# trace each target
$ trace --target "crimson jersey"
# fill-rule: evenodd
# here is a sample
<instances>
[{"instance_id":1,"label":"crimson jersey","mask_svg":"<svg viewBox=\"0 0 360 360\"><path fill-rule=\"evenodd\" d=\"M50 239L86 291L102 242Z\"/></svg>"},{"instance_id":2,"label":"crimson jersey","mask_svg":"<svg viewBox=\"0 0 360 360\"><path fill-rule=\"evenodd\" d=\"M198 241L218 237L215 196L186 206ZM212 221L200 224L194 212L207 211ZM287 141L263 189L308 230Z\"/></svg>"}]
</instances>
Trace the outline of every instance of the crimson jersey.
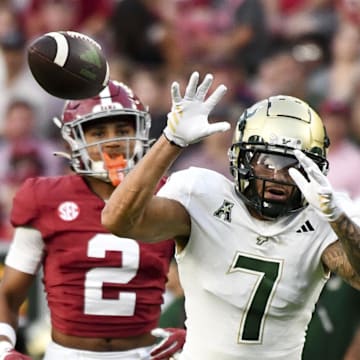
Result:
<instances>
[{"instance_id":1,"label":"crimson jersey","mask_svg":"<svg viewBox=\"0 0 360 360\"><path fill-rule=\"evenodd\" d=\"M73 175L55 178L35 178L27 180L18 191L14 199L11 221L14 226L30 226L40 231L44 240L43 278L53 327L66 334L85 337L107 337L111 338L135 336L148 331L157 326L169 265L174 253L174 242L169 240L154 244L144 244L128 238L120 238L108 232L101 224L101 212L105 203L89 189L82 177Z\"/></svg>"}]
</instances>

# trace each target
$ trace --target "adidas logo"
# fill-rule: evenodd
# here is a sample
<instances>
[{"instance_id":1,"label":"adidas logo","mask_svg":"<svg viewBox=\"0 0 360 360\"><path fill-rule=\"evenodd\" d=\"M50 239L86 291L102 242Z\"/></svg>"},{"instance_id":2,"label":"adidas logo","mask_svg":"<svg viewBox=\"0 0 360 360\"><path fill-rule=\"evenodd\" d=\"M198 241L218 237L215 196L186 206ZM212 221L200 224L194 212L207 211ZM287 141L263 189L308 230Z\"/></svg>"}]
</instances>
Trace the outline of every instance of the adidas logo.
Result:
<instances>
[{"instance_id":1,"label":"adidas logo","mask_svg":"<svg viewBox=\"0 0 360 360\"><path fill-rule=\"evenodd\" d=\"M296 233L302 233L315 231L315 230L311 224L309 220L308 220L300 227L301 228L297 230Z\"/></svg>"}]
</instances>

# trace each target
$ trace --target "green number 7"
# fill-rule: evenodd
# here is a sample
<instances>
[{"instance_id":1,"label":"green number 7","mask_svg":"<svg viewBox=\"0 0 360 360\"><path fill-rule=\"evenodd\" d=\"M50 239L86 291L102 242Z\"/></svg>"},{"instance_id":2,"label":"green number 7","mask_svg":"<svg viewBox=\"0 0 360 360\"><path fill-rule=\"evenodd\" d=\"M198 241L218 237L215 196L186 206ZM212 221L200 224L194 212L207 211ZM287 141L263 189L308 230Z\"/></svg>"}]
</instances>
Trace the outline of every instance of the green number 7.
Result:
<instances>
[{"instance_id":1,"label":"green number 7","mask_svg":"<svg viewBox=\"0 0 360 360\"><path fill-rule=\"evenodd\" d=\"M244 312L239 331L238 342L243 343L261 343L265 319L273 295L280 276L282 267L282 260L267 259L256 257L251 257L247 254L237 253L233 263L229 270L229 274L236 271L246 272L258 276L257 280L254 285L252 293L251 293Z\"/></svg>"}]
</instances>

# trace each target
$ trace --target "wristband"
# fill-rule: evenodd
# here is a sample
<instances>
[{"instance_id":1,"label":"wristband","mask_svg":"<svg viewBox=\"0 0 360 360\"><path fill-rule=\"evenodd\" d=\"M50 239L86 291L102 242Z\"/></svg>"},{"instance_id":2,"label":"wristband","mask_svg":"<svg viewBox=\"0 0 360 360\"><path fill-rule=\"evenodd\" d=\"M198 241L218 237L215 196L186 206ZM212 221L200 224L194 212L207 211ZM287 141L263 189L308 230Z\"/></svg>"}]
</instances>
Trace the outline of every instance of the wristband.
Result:
<instances>
[{"instance_id":1,"label":"wristband","mask_svg":"<svg viewBox=\"0 0 360 360\"><path fill-rule=\"evenodd\" d=\"M15 347L16 341L16 333L13 327L9 325L10 324L4 322L0 322L0 336L6 336L9 340L13 347Z\"/></svg>"},{"instance_id":2,"label":"wristband","mask_svg":"<svg viewBox=\"0 0 360 360\"><path fill-rule=\"evenodd\" d=\"M0 354L2 354L9 351L13 350L14 347L13 346L9 341L5 340L1 340L0 343Z\"/></svg>"}]
</instances>

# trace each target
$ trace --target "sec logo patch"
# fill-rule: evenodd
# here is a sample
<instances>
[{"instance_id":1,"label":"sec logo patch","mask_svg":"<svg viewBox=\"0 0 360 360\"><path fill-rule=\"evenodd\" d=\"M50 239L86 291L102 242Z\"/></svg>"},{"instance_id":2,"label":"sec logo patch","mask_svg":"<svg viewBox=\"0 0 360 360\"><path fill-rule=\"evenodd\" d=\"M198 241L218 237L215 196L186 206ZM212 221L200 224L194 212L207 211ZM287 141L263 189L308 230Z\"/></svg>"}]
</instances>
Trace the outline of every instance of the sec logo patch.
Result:
<instances>
[{"instance_id":1,"label":"sec logo patch","mask_svg":"<svg viewBox=\"0 0 360 360\"><path fill-rule=\"evenodd\" d=\"M79 206L76 203L69 201L60 204L58 208L58 215L62 220L67 221L72 221L76 219L79 216L80 212Z\"/></svg>"}]
</instances>

